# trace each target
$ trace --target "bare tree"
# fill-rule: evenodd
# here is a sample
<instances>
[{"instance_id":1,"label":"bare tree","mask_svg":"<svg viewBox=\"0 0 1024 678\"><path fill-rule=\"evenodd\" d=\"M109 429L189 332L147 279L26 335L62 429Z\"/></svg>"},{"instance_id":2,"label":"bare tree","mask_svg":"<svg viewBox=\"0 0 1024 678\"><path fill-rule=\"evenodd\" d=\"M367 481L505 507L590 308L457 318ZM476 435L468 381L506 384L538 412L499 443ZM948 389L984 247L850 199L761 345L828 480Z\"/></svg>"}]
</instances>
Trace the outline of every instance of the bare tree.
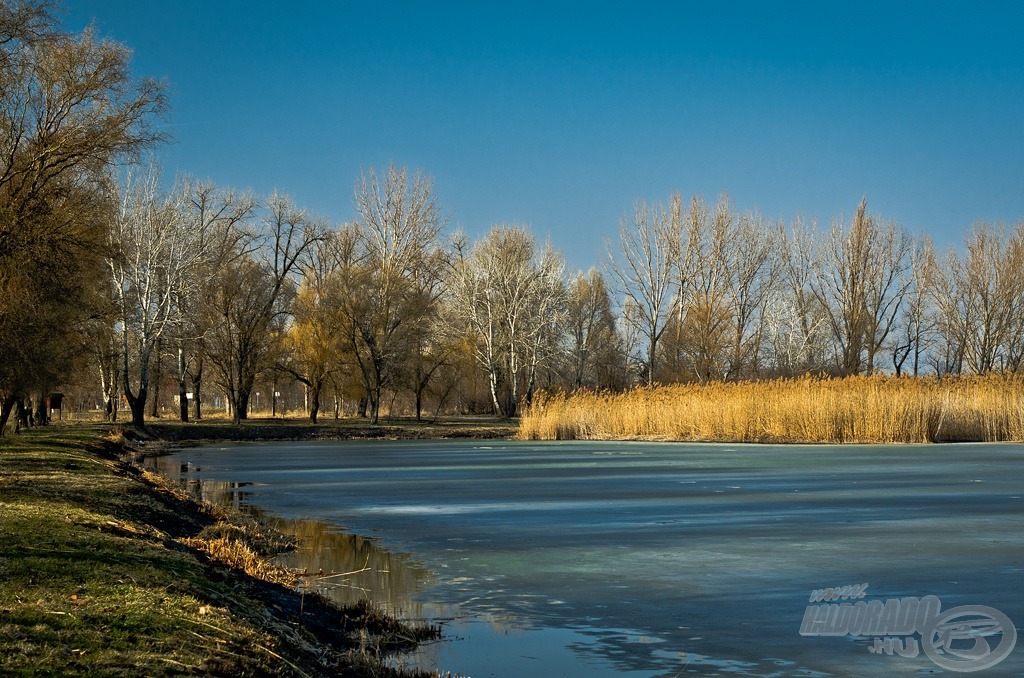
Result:
<instances>
[{"instance_id":1,"label":"bare tree","mask_svg":"<svg viewBox=\"0 0 1024 678\"><path fill-rule=\"evenodd\" d=\"M762 216L756 213L741 215L727 240L725 250L727 275L726 290L727 305L731 311L731 335L723 373L726 379L761 376L766 306L776 285L781 265L776 236L777 228L765 222Z\"/></svg>"},{"instance_id":2,"label":"bare tree","mask_svg":"<svg viewBox=\"0 0 1024 678\"><path fill-rule=\"evenodd\" d=\"M431 390L438 398L439 404L448 397L455 384L450 382L439 391L432 387L437 376L459 358L458 354L464 347L464 337L452 332L451 328L457 324L451 317L459 312L448 297L443 296L434 303L434 312L426 320L420 331L413 333L411 349L402 367L404 383L413 393L415 417L418 421L422 419L425 397Z\"/></svg>"},{"instance_id":3,"label":"bare tree","mask_svg":"<svg viewBox=\"0 0 1024 678\"><path fill-rule=\"evenodd\" d=\"M1004 228L978 223L965 238L965 254L961 256L951 249L947 259L946 275L936 277L934 301L940 309L942 330L948 345L954 348L956 359L951 369L958 372L961 361L971 371L981 374L1014 367L1018 363L1024 313L1024 225L1019 225L1009 233Z\"/></svg>"},{"instance_id":4,"label":"bare tree","mask_svg":"<svg viewBox=\"0 0 1024 678\"><path fill-rule=\"evenodd\" d=\"M566 293L564 278L565 263L561 254L547 242L541 250L529 306L529 311L533 318L523 329L525 355L527 360L527 367L524 400L526 407L531 404L537 388L542 368L548 372L548 386L551 379L551 369L560 354L565 311Z\"/></svg>"},{"instance_id":5,"label":"bare tree","mask_svg":"<svg viewBox=\"0 0 1024 678\"><path fill-rule=\"evenodd\" d=\"M457 255L452 274L452 295L463 314L462 321L467 332L472 337L478 362L486 370L495 411L505 416L515 416L521 397L531 394L540 367L552 359L559 338L564 310L565 288L562 279L564 264L561 255L548 244L538 252L533 234L521 226L497 226L467 252L464 239L458 238L456 244Z\"/></svg>"},{"instance_id":6,"label":"bare tree","mask_svg":"<svg viewBox=\"0 0 1024 678\"><path fill-rule=\"evenodd\" d=\"M610 243L606 244L610 272L621 292L630 301L632 312L628 319L647 341L647 384L654 382L659 341L665 331L672 308L673 293L678 290L674 274L679 254L679 236L682 218L681 199L677 193L672 199L668 209L662 205L649 205L643 201L636 202L631 225L624 217L620 224L618 256Z\"/></svg>"},{"instance_id":7,"label":"bare tree","mask_svg":"<svg viewBox=\"0 0 1024 678\"><path fill-rule=\"evenodd\" d=\"M823 244L818 271L813 289L819 301L828 312L828 318L836 348L836 368L839 374L855 374L864 370L873 371L875 356L893 327L909 283L906 274L911 241L908 234L893 222L881 224L877 218L867 213L866 199L862 199L848 228L844 228L839 221L834 222L827 241Z\"/></svg>"},{"instance_id":8,"label":"bare tree","mask_svg":"<svg viewBox=\"0 0 1024 678\"><path fill-rule=\"evenodd\" d=\"M55 31L54 2L38 2L5 2L0 5L0 47L4 48L3 56L5 64L12 59L14 50L19 44L30 45L35 44L43 37Z\"/></svg>"},{"instance_id":9,"label":"bare tree","mask_svg":"<svg viewBox=\"0 0 1024 678\"><path fill-rule=\"evenodd\" d=\"M139 428L145 427L144 414L151 381L150 368L161 339L182 327L186 320L183 310L189 300L198 293L196 272L202 268L207 255L203 234L184 221L171 200L161 195L157 189L158 177L155 167L137 179L130 174L126 180L116 215L112 221L106 259L119 314L122 389L132 413L132 424Z\"/></svg>"},{"instance_id":10,"label":"bare tree","mask_svg":"<svg viewBox=\"0 0 1024 678\"><path fill-rule=\"evenodd\" d=\"M797 218L788 229L782 226L777 229L780 255L780 269L779 282L767 299L765 322L771 348L774 371L779 375L788 376L824 370L824 345L828 332L827 311L814 292L817 262L816 227Z\"/></svg>"},{"instance_id":11,"label":"bare tree","mask_svg":"<svg viewBox=\"0 0 1024 678\"><path fill-rule=\"evenodd\" d=\"M573 387L621 385L614 375L620 362L621 343L611 306L610 297L602 275L598 270L592 268L586 275L578 273L568 287L566 311L569 363L569 380Z\"/></svg>"},{"instance_id":12,"label":"bare tree","mask_svg":"<svg viewBox=\"0 0 1024 678\"><path fill-rule=\"evenodd\" d=\"M737 244L733 242L736 220L727 196L722 196L711 211L702 199L694 197L687 215L686 246L678 267L679 281L674 322L677 335L677 351L684 356L692 373L701 384L725 377L726 355L731 334L732 309L727 306L731 272L729 268L728 251Z\"/></svg>"},{"instance_id":13,"label":"bare tree","mask_svg":"<svg viewBox=\"0 0 1024 678\"><path fill-rule=\"evenodd\" d=\"M96 300L93 304L94 314L86 324L84 333L89 347L89 351L100 378L100 390L104 407L104 416L107 421L117 422L120 387L121 389L121 358L120 337L116 327L119 314L113 287L109 285L100 285L96 290Z\"/></svg>"},{"instance_id":14,"label":"bare tree","mask_svg":"<svg viewBox=\"0 0 1024 678\"><path fill-rule=\"evenodd\" d=\"M900 376L904 373L907 361L910 360L910 373L915 377L920 374L926 356L934 342L937 326L937 310L933 302L932 286L938 274L938 270L933 246L929 238L924 238L915 243L910 259L909 270L910 284L906 291L904 308L892 333L892 351L893 365L896 375Z\"/></svg>"},{"instance_id":15,"label":"bare tree","mask_svg":"<svg viewBox=\"0 0 1024 678\"><path fill-rule=\"evenodd\" d=\"M315 424L320 410L322 392L336 374L349 362L353 362L350 357L351 348L345 340L350 323L344 312L347 302L344 296L359 293L345 286L346 271L353 266L357 242L355 228L348 224L336 230L325 231L323 238L312 243L302 264L302 280L291 311L292 320L288 327L284 359L275 368L290 375L307 387L310 420Z\"/></svg>"},{"instance_id":16,"label":"bare tree","mask_svg":"<svg viewBox=\"0 0 1024 678\"><path fill-rule=\"evenodd\" d=\"M637 311L635 302L628 296L623 296L621 312L617 318L617 328L622 339L622 361L621 366L625 379L625 386L633 385L644 380L644 376L648 371L648 362L646 358L645 351L641 344L639 313Z\"/></svg>"},{"instance_id":17,"label":"bare tree","mask_svg":"<svg viewBox=\"0 0 1024 678\"><path fill-rule=\"evenodd\" d=\"M201 181L189 176L183 176L179 180L174 192L174 201L184 226L194 231L204 255L201 262L191 272L193 279L188 286L197 292L180 299L182 319L174 340L177 345L177 368L179 415L181 421L188 421L187 379L191 378L194 415L196 420L202 419L202 402L206 344L206 336L214 320L208 306L215 290L218 273L238 258L247 254L248 226L258 206L258 201L251 193L221 188L210 181Z\"/></svg>"},{"instance_id":18,"label":"bare tree","mask_svg":"<svg viewBox=\"0 0 1024 678\"><path fill-rule=\"evenodd\" d=\"M267 199L260 219L244 245L249 252L223 267L216 281L216 289L211 299L211 310L217 321L206 335L206 356L215 368L218 382L228 395L235 425L248 418L249 404L257 375L274 364L271 339L283 335L283 322L297 285L296 278L301 260L308 248L321 237L319 224L313 220L286 195L275 193Z\"/></svg>"},{"instance_id":19,"label":"bare tree","mask_svg":"<svg viewBox=\"0 0 1024 678\"><path fill-rule=\"evenodd\" d=\"M710 210L702 198L695 196L682 220L682 227L676 231L676 284L672 311L659 353L664 368L660 371L664 380L696 380L704 384L711 380L735 378L741 374L756 372L761 353L763 312L778 264L773 234L758 215L736 215L727 195L723 195Z\"/></svg>"}]
</instances>

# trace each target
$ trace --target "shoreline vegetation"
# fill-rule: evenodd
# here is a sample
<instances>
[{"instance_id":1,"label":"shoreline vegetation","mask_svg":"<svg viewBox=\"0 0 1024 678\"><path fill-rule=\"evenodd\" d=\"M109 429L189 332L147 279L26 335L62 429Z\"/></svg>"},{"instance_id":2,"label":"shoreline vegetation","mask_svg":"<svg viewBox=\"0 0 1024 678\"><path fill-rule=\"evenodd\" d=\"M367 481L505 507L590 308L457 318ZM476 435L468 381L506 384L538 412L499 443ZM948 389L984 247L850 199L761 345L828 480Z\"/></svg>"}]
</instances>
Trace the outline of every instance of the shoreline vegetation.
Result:
<instances>
[{"instance_id":1,"label":"shoreline vegetation","mask_svg":"<svg viewBox=\"0 0 1024 678\"><path fill-rule=\"evenodd\" d=\"M540 395L522 414L518 438L528 440L653 440L692 442L791 443L795 444L973 442L1024 441L1024 378L1012 375L930 377L863 376L840 378L806 377L765 381L643 387L620 393L584 391Z\"/></svg>"},{"instance_id":2,"label":"shoreline vegetation","mask_svg":"<svg viewBox=\"0 0 1024 678\"><path fill-rule=\"evenodd\" d=\"M300 593L302 574L274 564L272 558L295 544L250 515L198 502L134 461L142 455L159 454L168 447L215 441L480 438L649 440L780 443L902 443L1024 440L1024 377L994 375L982 377L904 378L878 376L835 379L810 377L769 381L645 387L625 392L540 393L518 422L497 418L453 418L430 423L399 419L373 426L362 420L324 421L316 425L289 419L252 419L239 426L227 421L152 422L143 434L109 423L69 422L31 429L0 439L0 667L4 675L276 675L411 676L432 675L393 667L388 656L440 637L438 627L405 623L380 613L366 602L342 608L317 595Z\"/></svg>"},{"instance_id":3,"label":"shoreline vegetation","mask_svg":"<svg viewBox=\"0 0 1024 678\"><path fill-rule=\"evenodd\" d=\"M275 564L272 556L295 546L294 541L247 515L195 501L160 477L130 462L140 446L109 425L72 424L42 427L0 440L0 670L4 675L175 676L187 675L386 676L436 675L392 666L389 656L441 637L438 626L404 622L382 614L367 602L341 607L314 593L300 592L302 580L310 577ZM144 447L162 446L156 438Z\"/></svg>"}]
</instances>

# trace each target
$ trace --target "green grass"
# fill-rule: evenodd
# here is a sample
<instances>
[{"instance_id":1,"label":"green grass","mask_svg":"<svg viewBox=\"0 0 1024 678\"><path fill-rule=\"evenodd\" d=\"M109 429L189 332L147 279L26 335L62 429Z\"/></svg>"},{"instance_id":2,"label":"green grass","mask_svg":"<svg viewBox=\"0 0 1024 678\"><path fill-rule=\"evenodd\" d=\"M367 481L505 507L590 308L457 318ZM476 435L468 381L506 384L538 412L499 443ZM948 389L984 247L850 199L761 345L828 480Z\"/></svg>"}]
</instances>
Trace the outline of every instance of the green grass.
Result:
<instances>
[{"instance_id":1,"label":"green grass","mask_svg":"<svg viewBox=\"0 0 1024 678\"><path fill-rule=\"evenodd\" d=\"M223 516L176 493L119 459L115 443L103 437L104 427L54 426L0 439L0 673L7 675L173 676L184 675L389 675L358 641L372 614L364 607L343 612L307 597L302 615L295 590L228 568L186 544L187 538L223 532Z\"/></svg>"}]
</instances>

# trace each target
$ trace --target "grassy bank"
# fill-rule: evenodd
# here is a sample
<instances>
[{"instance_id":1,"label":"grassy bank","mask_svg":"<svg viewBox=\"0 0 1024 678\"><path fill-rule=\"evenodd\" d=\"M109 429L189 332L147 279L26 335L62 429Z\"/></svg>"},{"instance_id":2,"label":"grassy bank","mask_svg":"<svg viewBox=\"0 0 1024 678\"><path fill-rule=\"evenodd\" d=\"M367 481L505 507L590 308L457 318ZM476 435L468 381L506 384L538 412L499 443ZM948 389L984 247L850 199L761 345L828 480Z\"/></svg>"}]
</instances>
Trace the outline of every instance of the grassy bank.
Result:
<instances>
[{"instance_id":1,"label":"grassy bank","mask_svg":"<svg viewBox=\"0 0 1024 678\"><path fill-rule=\"evenodd\" d=\"M804 378L788 380L640 388L619 394L586 392L539 397L520 419L520 439L651 439L689 441L825 443L901 443L1024 440L1024 380L1017 376L928 378L856 377L841 379Z\"/></svg>"},{"instance_id":2,"label":"grassy bank","mask_svg":"<svg viewBox=\"0 0 1024 678\"><path fill-rule=\"evenodd\" d=\"M103 436L103 428L54 426L0 439L0 672L4 675L176 676L181 675L397 675L382 665L383 653L437 633L434 629L409 627L378 614L366 604L340 610L315 596L297 594L295 573L273 565L266 556L282 546L281 538L253 522L196 503L122 460L120 442Z\"/></svg>"}]
</instances>

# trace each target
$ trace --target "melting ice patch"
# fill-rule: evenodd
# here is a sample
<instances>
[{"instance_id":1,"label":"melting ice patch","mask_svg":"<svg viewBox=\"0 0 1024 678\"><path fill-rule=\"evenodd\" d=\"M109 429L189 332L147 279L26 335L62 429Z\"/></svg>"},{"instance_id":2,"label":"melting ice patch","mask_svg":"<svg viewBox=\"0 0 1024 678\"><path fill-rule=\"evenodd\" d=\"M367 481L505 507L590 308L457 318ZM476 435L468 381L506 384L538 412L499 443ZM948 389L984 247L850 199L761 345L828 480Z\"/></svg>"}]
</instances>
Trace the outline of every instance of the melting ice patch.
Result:
<instances>
[{"instance_id":1,"label":"melting ice patch","mask_svg":"<svg viewBox=\"0 0 1024 678\"><path fill-rule=\"evenodd\" d=\"M592 507L595 502L591 501L536 501L527 503L521 502L486 502L443 504L372 505L360 508L360 512L368 514L403 515L450 515L513 511L529 511L540 512L554 510L580 510Z\"/></svg>"}]
</instances>

